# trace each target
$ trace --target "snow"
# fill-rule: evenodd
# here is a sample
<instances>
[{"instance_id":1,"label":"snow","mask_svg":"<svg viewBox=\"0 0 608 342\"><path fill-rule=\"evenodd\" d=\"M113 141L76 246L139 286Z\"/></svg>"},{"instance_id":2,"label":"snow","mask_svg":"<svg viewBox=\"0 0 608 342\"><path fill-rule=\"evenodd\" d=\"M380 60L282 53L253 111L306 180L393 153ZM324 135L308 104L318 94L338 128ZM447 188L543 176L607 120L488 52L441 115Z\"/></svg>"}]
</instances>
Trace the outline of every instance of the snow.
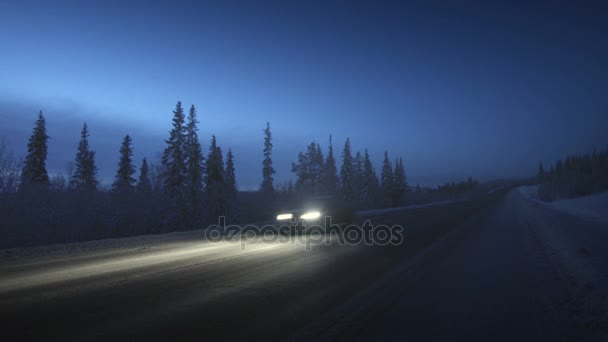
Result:
<instances>
[{"instance_id":1,"label":"snow","mask_svg":"<svg viewBox=\"0 0 608 342\"><path fill-rule=\"evenodd\" d=\"M364 218L376 216L380 216L395 213L401 212L402 211L411 210L428 207L444 205L463 201L465 200L445 200L443 201L439 201L423 204L405 206L380 209L369 210L359 211L356 212L356 216L360 218Z\"/></svg>"},{"instance_id":2,"label":"snow","mask_svg":"<svg viewBox=\"0 0 608 342\"><path fill-rule=\"evenodd\" d=\"M120 253L147 252L163 249L173 248L199 242L204 239L204 233L202 229L191 231L177 232L154 235L145 235L122 238L117 238L70 243L37 246L18 248L0 249L0 265L9 264L13 265L17 262L27 264L42 257L46 257L46 261L58 261L77 258L84 256L89 257Z\"/></svg>"},{"instance_id":3,"label":"snow","mask_svg":"<svg viewBox=\"0 0 608 342\"><path fill-rule=\"evenodd\" d=\"M538 201L540 200L538 196L538 185L533 185L535 186L521 186L516 189L526 198L531 200Z\"/></svg>"},{"instance_id":4,"label":"snow","mask_svg":"<svg viewBox=\"0 0 608 342\"><path fill-rule=\"evenodd\" d=\"M552 202L551 206L574 215L605 222L608 222L608 192L607 192L571 199Z\"/></svg>"},{"instance_id":5,"label":"snow","mask_svg":"<svg viewBox=\"0 0 608 342\"><path fill-rule=\"evenodd\" d=\"M566 199L549 202L541 201L538 197L538 185L534 186L524 186L518 187L519 192L525 197L530 200L542 204L546 206L584 219L608 223L608 192L607 192L570 199Z\"/></svg>"}]
</instances>

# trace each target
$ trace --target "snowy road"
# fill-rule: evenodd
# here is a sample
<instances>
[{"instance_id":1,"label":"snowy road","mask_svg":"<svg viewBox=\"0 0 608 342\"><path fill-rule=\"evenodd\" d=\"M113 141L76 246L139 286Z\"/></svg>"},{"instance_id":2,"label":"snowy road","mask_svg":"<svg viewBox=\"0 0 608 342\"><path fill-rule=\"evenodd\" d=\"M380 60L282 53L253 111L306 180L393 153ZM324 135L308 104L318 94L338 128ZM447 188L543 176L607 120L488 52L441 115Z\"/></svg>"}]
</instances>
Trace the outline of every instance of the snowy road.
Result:
<instances>
[{"instance_id":1,"label":"snowy road","mask_svg":"<svg viewBox=\"0 0 608 342\"><path fill-rule=\"evenodd\" d=\"M453 231L424 252L404 263L394 272L379 280L372 288L378 289L344 306L342 312L336 314L344 324L340 330L328 329L338 324L329 320L319 335L327 339L369 340L498 341L608 341L608 225L586 217L574 216L528 199L516 190L512 190L498 207ZM356 307L362 314L349 314Z\"/></svg>"},{"instance_id":2,"label":"snowy road","mask_svg":"<svg viewBox=\"0 0 608 342\"><path fill-rule=\"evenodd\" d=\"M242 249L240 243L204 242L199 232L170 234L165 237L124 239L101 247L89 244L76 251L61 246L0 253L0 316L5 334L9 333L19 340L160 340L309 339L428 339L435 336L437 340L599 340L606 335L606 288L608 284L608 228L602 223L577 218L530 201L514 190L488 204L455 203L409 211L401 215L392 214L383 222L404 224L408 235L401 247L316 245L308 252L301 245L253 242Z\"/></svg>"}]
</instances>

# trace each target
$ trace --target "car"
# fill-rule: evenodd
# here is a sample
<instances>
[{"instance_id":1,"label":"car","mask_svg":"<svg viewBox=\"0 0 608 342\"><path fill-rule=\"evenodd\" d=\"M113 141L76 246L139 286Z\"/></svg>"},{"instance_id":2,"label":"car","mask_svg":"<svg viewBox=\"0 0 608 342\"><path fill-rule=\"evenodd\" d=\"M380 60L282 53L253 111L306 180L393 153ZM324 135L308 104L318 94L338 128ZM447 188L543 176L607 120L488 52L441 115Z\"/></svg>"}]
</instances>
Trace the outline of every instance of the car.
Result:
<instances>
[{"instance_id":1,"label":"car","mask_svg":"<svg viewBox=\"0 0 608 342\"><path fill-rule=\"evenodd\" d=\"M348 205L348 203L334 196L317 196L303 198L295 201L294 205L289 206L289 203L285 203L277 210L276 214L275 223L282 228L291 227L293 232L293 226L301 222L301 230L315 226L321 227L322 229L327 230L329 225L340 225L350 223L354 215L354 206Z\"/></svg>"}]
</instances>

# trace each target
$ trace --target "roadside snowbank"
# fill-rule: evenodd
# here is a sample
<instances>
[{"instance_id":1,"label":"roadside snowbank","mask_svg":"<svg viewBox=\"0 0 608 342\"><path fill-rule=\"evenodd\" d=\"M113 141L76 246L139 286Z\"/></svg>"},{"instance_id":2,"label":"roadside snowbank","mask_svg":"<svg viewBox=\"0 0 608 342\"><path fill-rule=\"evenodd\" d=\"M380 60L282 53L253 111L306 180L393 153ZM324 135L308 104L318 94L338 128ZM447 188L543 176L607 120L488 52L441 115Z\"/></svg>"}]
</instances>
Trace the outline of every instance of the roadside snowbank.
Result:
<instances>
[{"instance_id":1,"label":"roadside snowbank","mask_svg":"<svg viewBox=\"0 0 608 342\"><path fill-rule=\"evenodd\" d=\"M541 201L538 195L538 190L539 186L538 185L534 185L532 186L523 186L517 187L517 189L525 198L537 201Z\"/></svg>"},{"instance_id":2,"label":"roadside snowbank","mask_svg":"<svg viewBox=\"0 0 608 342\"><path fill-rule=\"evenodd\" d=\"M601 193L577 198L560 200L549 202L541 201L538 197L538 186L522 186L517 188L520 193L528 199L544 205L567 213L576 216L589 220L604 222L608 222L608 192Z\"/></svg>"},{"instance_id":3,"label":"roadside snowbank","mask_svg":"<svg viewBox=\"0 0 608 342\"><path fill-rule=\"evenodd\" d=\"M405 206L380 209L367 210L357 211L355 215L359 218L367 218L377 216L382 216L390 214L398 213L403 211L442 205L466 201L464 200L444 200L440 201L423 204Z\"/></svg>"},{"instance_id":4,"label":"roadside snowbank","mask_svg":"<svg viewBox=\"0 0 608 342\"><path fill-rule=\"evenodd\" d=\"M45 257L49 262L54 259L77 258L81 256L98 256L111 253L130 253L136 250L141 251L150 251L171 248L191 243L199 243L204 240L204 231L201 229L190 231L176 232L154 235L145 235L122 238L117 238L60 244L46 245L18 248L0 249L0 266L6 263L14 263L17 259L21 262L27 262L27 260Z\"/></svg>"}]
</instances>

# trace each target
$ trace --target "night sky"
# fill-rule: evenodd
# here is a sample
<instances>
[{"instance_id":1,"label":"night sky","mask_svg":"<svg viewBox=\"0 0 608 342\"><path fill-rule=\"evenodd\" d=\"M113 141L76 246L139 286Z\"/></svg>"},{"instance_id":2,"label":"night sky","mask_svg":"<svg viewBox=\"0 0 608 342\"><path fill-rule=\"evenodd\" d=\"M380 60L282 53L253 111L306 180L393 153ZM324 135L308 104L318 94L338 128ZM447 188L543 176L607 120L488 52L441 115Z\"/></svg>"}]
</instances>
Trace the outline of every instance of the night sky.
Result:
<instances>
[{"instance_id":1,"label":"night sky","mask_svg":"<svg viewBox=\"0 0 608 342\"><path fill-rule=\"evenodd\" d=\"M184 3L87 1L1 1L0 6L0 137L7 137L16 153L22 156L38 110L44 110L50 137L48 166L49 173L65 173L67 163L74 158L82 122L86 120L91 131L90 146L96 151L100 178L108 184L115 173L121 139L128 132L133 138L137 167L144 156L157 163L171 124L172 112L177 101L198 106L200 137L206 153L212 132L223 150L234 149L239 187L246 189L257 187L261 181L263 129L269 120L274 135L276 179L279 183L293 177L289 166L313 139L321 144L326 154L328 136L331 132L338 155L346 137L350 137L355 151L368 147L378 172L384 149L393 157L402 156L410 184L433 185L470 176L481 180L534 175L539 160L549 163L570 153L590 152L608 145L608 11L597 2L530 2L478 3L456 1L422 2L411 5L352 1L283 1L274 3L221 1Z\"/></svg>"}]
</instances>

